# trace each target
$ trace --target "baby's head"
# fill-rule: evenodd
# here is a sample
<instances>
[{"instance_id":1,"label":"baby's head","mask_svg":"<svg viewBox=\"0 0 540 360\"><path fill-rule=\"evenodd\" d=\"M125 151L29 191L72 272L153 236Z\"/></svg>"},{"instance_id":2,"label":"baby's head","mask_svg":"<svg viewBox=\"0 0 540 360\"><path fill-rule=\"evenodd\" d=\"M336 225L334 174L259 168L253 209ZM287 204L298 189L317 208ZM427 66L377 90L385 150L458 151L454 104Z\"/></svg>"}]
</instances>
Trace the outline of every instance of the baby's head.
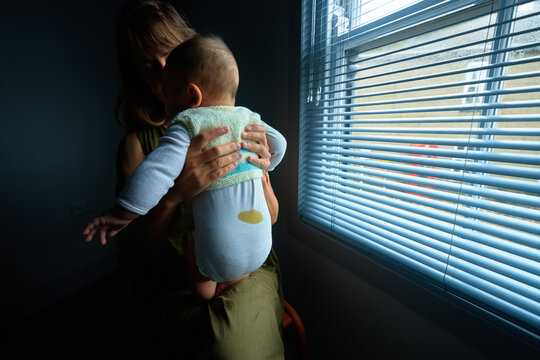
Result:
<instances>
[{"instance_id":1,"label":"baby's head","mask_svg":"<svg viewBox=\"0 0 540 360\"><path fill-rule=\"evenodd\" d=\"M228 47L219 37L198 35L186 41L174 49L169 56L163 74L163 83L166 99L166 114L169 119L181 111L190 108L203 106L226 105L234 106L239 80L238 68L234 56Z\"/></svg>"}]
</instances>

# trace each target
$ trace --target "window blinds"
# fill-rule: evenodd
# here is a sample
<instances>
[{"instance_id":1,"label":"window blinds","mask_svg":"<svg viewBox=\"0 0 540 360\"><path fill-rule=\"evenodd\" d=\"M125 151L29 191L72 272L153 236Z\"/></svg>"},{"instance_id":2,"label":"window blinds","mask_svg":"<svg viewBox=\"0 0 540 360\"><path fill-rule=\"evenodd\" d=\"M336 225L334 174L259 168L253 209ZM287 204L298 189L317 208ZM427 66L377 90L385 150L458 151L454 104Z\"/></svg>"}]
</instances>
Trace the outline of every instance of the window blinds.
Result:
<instances>
[{"instance_id":1,"label":"window blinds","mask_svg":"<svg viewBox=\"0 0 540 360\"><path fill-rule=\"evenodd\" d=\"M299 195L299 215L301 220L353 246L391 262L408 273L472 304L538 342L540 331L540 1L459 1L303 0Z\"/></svg>"}]
</instances>

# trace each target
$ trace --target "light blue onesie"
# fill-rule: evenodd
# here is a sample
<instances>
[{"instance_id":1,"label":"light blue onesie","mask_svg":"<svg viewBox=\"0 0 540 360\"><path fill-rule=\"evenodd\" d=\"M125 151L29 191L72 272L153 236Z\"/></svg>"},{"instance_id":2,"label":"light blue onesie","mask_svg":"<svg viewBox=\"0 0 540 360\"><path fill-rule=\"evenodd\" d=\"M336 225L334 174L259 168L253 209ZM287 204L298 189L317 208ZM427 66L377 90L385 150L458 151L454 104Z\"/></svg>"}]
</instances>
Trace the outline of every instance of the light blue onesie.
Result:
<instances>
[{"instance_id":1,"label":"light blue onesie","mask_svg":"<svg viewBox=\"0 0 540 360\"><path fill-rule=\"evenodd\" d=\"M203 192L192 200L195 229L193 234L197 264L202 275L218 282L233 280L258 269L265 261L271 249L272 242L271 231L271 221L261 181L262 170L246 161L247 155L258 156L254 153L241 148L243 155L234 171L213 183ZM265 127L271 154L271 164L269 170L273 170L285 155L286 143L285 138L278 132L261 121L259 115L244 107L212 106L185 110L177 115L172 121L165 135L160 138L160 143L136 169L126 184L118 199L119 206L140 215L144 215L159 202L173 184L183 168L186 154L192 138L204 130L219 126L229 126L228 133L212 141L206 148L235 141L247 141L240 138L247 125L263 123Z\"/></svg>"}]
</instances>

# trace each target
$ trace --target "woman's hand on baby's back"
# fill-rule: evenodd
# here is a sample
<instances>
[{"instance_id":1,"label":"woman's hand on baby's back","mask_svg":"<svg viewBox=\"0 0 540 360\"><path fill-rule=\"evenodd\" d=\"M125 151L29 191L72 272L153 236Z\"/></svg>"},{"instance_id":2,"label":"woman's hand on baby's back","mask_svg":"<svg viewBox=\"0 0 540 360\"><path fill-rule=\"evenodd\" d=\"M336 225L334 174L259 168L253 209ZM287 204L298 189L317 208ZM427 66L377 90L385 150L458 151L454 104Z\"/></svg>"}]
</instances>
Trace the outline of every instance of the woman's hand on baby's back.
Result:
<instances>
[{"instance_id":1,"label":"woman's hand on baby's back","mask_svg":"<svg viewBox=\"0 0 540 360\"><path fill-rule=\"evenodd\" d=\"M182 172L176 180L174 186L170 189L165 198L175 204L192 198L201 192L213 182L226 175L232 171L237 166L237 162L242 156L241 152L236 152L240 147L240 143L229 143L221 145L205 150L204 148L213 140L227 133L229 128L223 127L216 127L201 132L200 134L193 138L189 147Z\"/></svg>"},{"instance_id":2,"label":"woman's hand on baby's back","mask_svg":"<svg viewBox=\"0 0 540 360\"><path fill-rule=\"evenodd\" d=\"M255 124L247 126L242 134L243 139L254 141L252 142L242 142L242 148L254 152L258 154L258 158L252 156L248 156L247 161L259 167L264 170L268 169L270 166L270 159L271 155L269 150L269 146L267 141L266 130L265 125L260 125Z\"/></svg>"}]
</instances>

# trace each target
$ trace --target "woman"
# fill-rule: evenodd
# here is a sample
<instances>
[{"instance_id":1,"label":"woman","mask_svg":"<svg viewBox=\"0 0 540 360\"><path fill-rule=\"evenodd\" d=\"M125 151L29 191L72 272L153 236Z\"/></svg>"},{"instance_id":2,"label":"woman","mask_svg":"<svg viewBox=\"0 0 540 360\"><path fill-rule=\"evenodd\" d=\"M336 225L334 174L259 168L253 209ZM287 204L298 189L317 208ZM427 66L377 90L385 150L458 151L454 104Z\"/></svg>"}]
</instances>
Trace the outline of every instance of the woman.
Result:
<instances>
[{"instance_id":1,"label":"woman","mask_svg":"<svg viewBox=\"0 0 540 360\"><path fill-rule=\"evenodd\" d=\"M234 161L232 144L226 144L206 151L202 150L211 140L223 134L222 129L211 129L193 139L181 174L173 186L156 207L133 223L119 235L119 257L127 279L133 281L136 299L138 338L143 358L173 356L181 358L258 359L283 359L280 322L283 311L283 300L279 267L273 250L263 266L247 278L237 283L209 304L200 299L188 291L185 252L193 227L190 200L215 180L229 173L234 167ZM129 4L121 11L117 27L118 59L122 82L122 88L117 102L116 115L126 129L126 135L119 145L117 157L117 193L136 167L158 144L159 137L165 133L166 127L163 104L158 100L162 91L161 74L169 52L195 33L169 4L153 1L141 1ZM270 155L263 126L248 132L245 138L258 142L249 149L259 154L260 158L248 160L264 169L268 167ZM263 179L265 194L273 222L277 219L278 205L267 174Z\"/></svg>"}]
</instances>

